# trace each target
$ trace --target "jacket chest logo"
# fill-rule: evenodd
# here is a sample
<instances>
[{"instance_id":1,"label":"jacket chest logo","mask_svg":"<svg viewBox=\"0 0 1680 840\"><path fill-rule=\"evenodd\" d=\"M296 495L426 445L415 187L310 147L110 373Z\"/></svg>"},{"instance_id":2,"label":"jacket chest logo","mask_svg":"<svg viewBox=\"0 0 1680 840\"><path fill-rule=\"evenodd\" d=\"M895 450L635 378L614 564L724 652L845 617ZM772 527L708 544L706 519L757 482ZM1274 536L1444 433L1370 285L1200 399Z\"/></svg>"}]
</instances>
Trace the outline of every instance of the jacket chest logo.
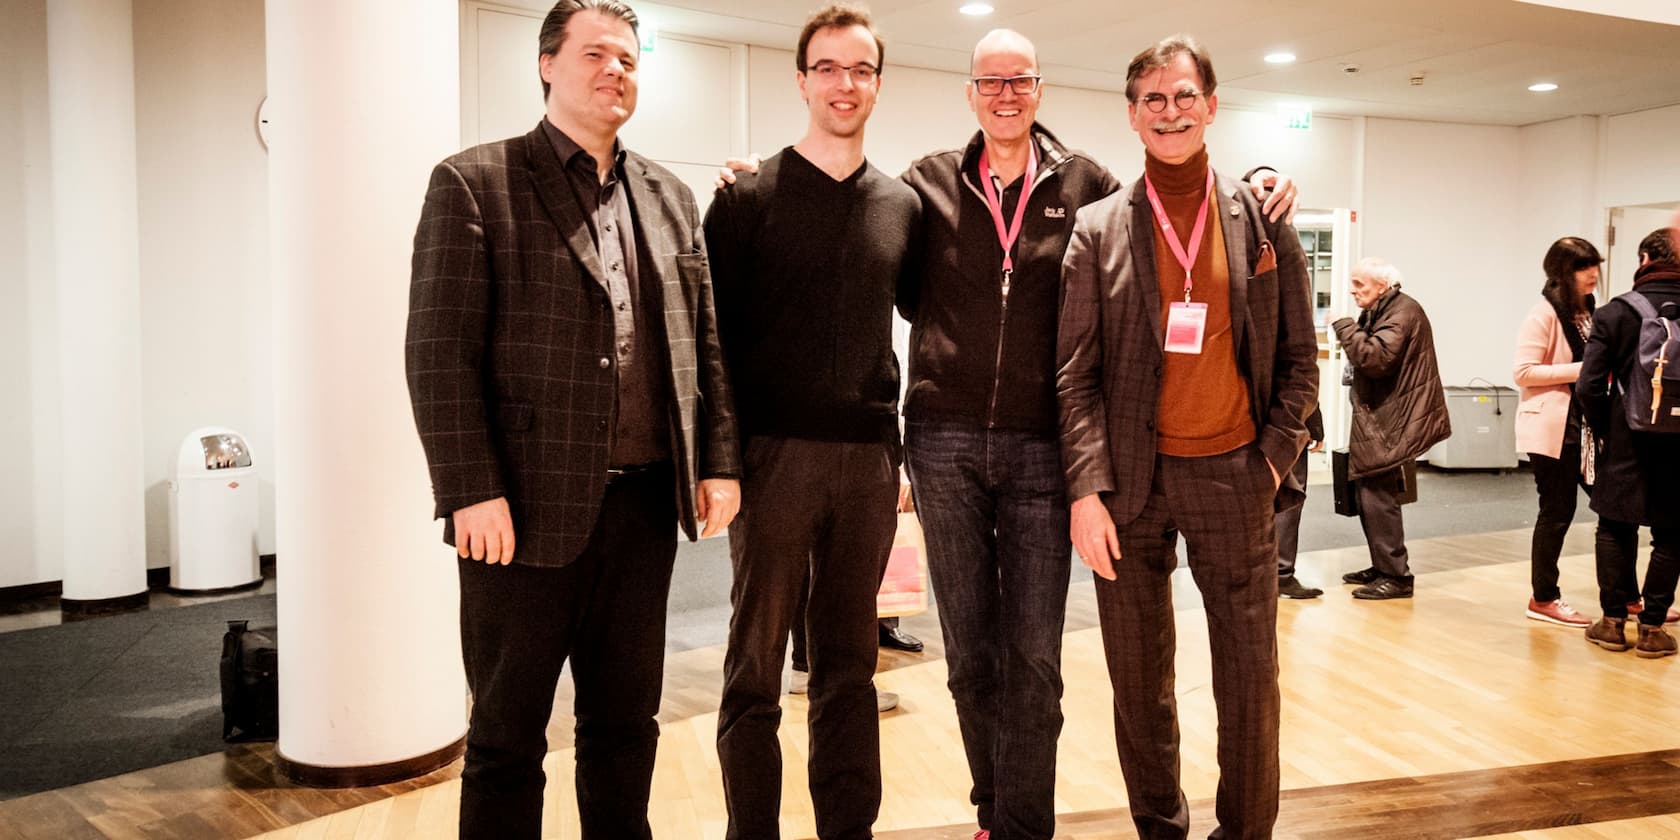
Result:
<instances>
[{"instance_id":1,"label":"jacket chest logo","mask_svg":"<svg viewBox=\"0 0 1680 840\"><path fill-rule=\"evenodd\" d=\"M1045 218L1056 219L1066 219L1066 213L1065 207L1045 207L1044 212Z\"/></svg>"}]
</instances>

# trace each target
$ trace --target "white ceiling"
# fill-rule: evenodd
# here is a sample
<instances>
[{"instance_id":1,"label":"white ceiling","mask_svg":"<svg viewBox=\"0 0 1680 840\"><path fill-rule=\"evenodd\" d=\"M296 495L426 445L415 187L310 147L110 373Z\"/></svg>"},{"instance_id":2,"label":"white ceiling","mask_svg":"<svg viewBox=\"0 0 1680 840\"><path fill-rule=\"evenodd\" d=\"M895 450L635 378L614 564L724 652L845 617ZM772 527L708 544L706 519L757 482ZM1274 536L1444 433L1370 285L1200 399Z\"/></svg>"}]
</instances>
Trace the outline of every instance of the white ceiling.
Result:
<instances>
[{"instance_id":1,"label":"white ceiling","mask_svg":"<svg viewBox=\"0 0 1680 840\"><path fill-rule=\"evenodd\" d=\"M1680 0L1179 0L1173 3L1102 0L991 0L997 13L985 18L966 18L955 11L963 0L880 0L871 4L887 46L888 70L895 63L966 72L969 52L980 35L995 26L1017 29L1036 41L1047 83L1117 90L1123 87L1125 66L1135 53L1165 35L1185 30L1201 38L1215 60L1223 104L1265 109L1284 102L1309 104L1316 112L1519 126L1576 115L1615 114L1680 103L1680 26L1656 21L1680 19ZM631 2L668 31L791 50L804 17L823 0L665 0L658 4ZM1276 49L1295 52L1299 62L1279 68L1263 63L1263 55ZM1561 88L1548 94L1529 93L1525 87L1537 81L1553 81ZM1646 21L1554 7L1589 7ZM513 0L521 5L547 6L539 0ZM1343 72L1349 63L1361 67L1357 75ZM1422 73L1423 84L1411 85L1411 76Z\"/></svg>"}]
</instances>

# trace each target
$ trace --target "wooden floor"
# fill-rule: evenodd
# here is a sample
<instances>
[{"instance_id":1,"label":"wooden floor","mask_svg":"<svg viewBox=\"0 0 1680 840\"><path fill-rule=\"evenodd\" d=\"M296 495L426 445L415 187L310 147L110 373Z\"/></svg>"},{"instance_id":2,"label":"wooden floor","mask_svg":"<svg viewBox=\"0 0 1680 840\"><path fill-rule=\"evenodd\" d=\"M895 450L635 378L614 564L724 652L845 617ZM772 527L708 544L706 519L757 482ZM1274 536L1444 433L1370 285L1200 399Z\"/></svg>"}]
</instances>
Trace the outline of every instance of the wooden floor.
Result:
<instances>
[{"instance_id":1,"label":"wooden floor","mask_svg":"<svg viewBox=\"0 0 1680 840\"><path fill-rule=\"evenodd\" d=\"M1580 632L1526 620L1528 532L1514 531L1413 543L1417 599L1382 603L1354 602L1335 581L1341 572L1366 565L1363 548L1304 554L1299 575L1328 589L1325 599L1279 605L1283 695L1282 784L1285 790L1277 836L1308 838L1577 838L1680 837L1680 678L1676 658L1652 661L1592 648ZM248 748L0 804L0 838L452 838L459 790L454 768L383 790L317 791L292 787L276 779L267 748ZM965 765L937 643L923 656L884 655L878 686L901 693L901 707L881 720L885 795L877 831L884 840L967 838L974 832ZM1072 601L1064 652L1066 692L1057 789L1060 838L1133 838L1113 745L1110 699L1089 584L1078 584ZM705 648L671 656L651 817L657 838L721 838L726 824L714 742L722 650ZM1212 831L1214 727L1205 624L1187 576L1175 589L1179 635L1178 680L1185 792L1193 804L1193 837ZM784 836L809 837L813 832L804 771L806 702L790 697L784 715ZM576 838L569 733L560 725L549 760L547 837ZM1588 526L1577 526L1565 551L1563 589L1585 613L1596 614Z\"/></svg>"}]
</instances>

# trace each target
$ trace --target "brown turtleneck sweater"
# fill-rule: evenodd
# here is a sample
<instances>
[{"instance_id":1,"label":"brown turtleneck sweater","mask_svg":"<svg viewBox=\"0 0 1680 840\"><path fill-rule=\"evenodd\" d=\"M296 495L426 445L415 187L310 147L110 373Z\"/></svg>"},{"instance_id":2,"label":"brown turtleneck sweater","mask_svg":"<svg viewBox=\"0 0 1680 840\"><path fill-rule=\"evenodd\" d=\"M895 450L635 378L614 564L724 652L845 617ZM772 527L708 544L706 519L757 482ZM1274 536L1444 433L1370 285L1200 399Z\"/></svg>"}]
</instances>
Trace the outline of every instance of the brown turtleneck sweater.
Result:
<instances>
[{"instance_id":1,"label":"brown turtleneck sweater","mask_svg":"<svg viewBox=\"0 0 1680 840\"><path fill-rule=\"evenodd\" d=\"M1193 269L1191 301L1209 305L1202 354L1165 353L1157 419L1157 449L1162 454L1186 458L1227 453L1252 442L1257 436L1251 414L1248 383L1239 369L1233 340L1228 268L1221 223L1221 203L1216 195L1209 207L1209 218ZM1146 154L1145 172L1152 183L1182 245L1195 226L1206 186L1208 160L1205 148L1180 165L1167 164ZM1184 272L1166 239L1166 232L1156 223L1154 241L1163 333L1173 302L1183 301Z\"/></svg>"}]
</instances>

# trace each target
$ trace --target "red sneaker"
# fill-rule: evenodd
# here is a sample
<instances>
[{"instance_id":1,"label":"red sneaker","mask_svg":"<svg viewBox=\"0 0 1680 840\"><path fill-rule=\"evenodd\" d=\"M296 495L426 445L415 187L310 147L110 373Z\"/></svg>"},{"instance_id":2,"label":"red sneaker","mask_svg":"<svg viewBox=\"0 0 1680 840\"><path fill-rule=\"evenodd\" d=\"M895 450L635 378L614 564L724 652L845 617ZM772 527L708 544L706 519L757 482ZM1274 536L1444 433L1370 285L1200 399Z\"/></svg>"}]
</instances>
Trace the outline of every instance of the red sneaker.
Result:
<instances>
[{"instance_id":1,"label":"red sneaker","mask_svg":"<svg viewBox=\"0 0 1680 840\"><path fill-rule=\"evenodd\" d=\"M1592 623L1561 598L1548 602L1538 602L1531 598L1527 605L1526 618L1572 628L1585 628Z\"/></svg>"},{"instance_id":2,"label":"red sneaker","mask_svg":"<svg viewBox=\"0 0 1680 840\"><path fill-rule=\"evenodd\" d=\"M981 829L975 833L974 840L989 840L990 836L989 830Z\"/></svg>"},{"instance_id":3,"label":"red sneaker","mask_svg":"<svg viewBox=\"0 0 1680 840\"><path fill-rule=\"evenodd\" d=\"M1642 598L1630 603L1627 606L1629 619L1636 618L1643 609L1643 601ZM1666 614L1664 624L1673 624L1680 623L1680 610L1671 607Z\"/></svg>"}]
</instances>

